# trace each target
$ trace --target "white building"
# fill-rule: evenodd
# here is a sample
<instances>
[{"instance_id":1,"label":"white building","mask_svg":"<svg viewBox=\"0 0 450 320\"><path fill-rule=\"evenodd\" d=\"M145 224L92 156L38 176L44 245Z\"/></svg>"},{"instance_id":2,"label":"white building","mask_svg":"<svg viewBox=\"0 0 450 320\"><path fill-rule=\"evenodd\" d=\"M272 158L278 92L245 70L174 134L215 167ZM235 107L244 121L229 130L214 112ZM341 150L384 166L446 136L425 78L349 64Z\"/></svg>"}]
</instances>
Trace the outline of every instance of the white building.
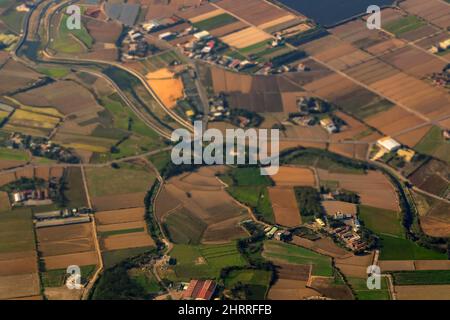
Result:
<instances>
[{"instance_id":1,"label":"white building","mask_svg":"<svg viewBox=\"0 0 450 320\"><path fill-rule=\"evenodd\" d=\"M194 36L197 40L201 40L209 36L211 34L207 31L200 31L202 32L195 33Z\"/></svg>"},{"instance_id":2,"label":"white building","mask_svg":"<svg viewBox=\"0 0 450 320\"><path fill-rule=\"evenodd\" d=\"M390 137L385 137L377 141L377 145L383 149L389 152L395 151L401 148L401 144L399 143L395 140Z\"/></svg>"}]
</instances>

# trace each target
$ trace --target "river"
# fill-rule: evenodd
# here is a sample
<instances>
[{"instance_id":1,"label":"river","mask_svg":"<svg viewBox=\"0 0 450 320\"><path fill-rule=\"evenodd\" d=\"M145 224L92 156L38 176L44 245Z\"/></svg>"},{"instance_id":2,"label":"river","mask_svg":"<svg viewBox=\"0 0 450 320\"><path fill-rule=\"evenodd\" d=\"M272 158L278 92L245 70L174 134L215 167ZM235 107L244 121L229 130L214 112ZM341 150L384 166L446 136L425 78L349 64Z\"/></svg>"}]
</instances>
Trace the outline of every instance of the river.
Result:
<instances>
[{"instance_id":1,"label":"river","mask_svg":"<svg viewBox=\"0 0 450 320\"><path fill-rule=\"evenodd\" d=\"M333 26L340 22L365 12L370 5L377 5L381 7L391 5L396 1L394 0L277 0L286 6L299 12L314 20L318 23L324 26Z\"/></svg>"}]
</instances>

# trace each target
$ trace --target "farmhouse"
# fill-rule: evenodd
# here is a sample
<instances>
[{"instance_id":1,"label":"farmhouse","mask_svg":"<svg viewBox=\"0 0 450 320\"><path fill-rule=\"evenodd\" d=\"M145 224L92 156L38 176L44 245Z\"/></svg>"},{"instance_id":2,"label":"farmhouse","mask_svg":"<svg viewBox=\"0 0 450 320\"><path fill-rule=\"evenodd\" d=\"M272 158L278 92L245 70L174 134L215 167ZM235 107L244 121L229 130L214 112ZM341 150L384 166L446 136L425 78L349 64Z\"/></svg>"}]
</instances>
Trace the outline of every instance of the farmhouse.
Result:
<instances>
[{"instance_id":1,"label":"farmhouse","mask_svg":"<svg viewBox=\"0 0 450 320\"><path fill-rule=\"evenodd\" d=\"M377 142L377 145L387 152L390 152L395 151L401 148L401 144L399 143L395 140L390 137L385 137L381 139L380 138Z\"/></svg>"},{"instance_id":2,"label":"farmhouse","mask_svg":"<svg viewBox=\"0 0 450 320\"><path fill-rule=\"evenodd\" d=\"M320 121L321 126L331 134L337 132L337 128L334 122L329 118L325 118Z\"/></svg>"},{"instance_id":3,"label":"farmhouse","mask_svg":"<svg viewBox=\"0 0 450 320\"><path fill-rule=\"evenodd\" d=\"M326 214L334 219L340 220L343 219L347 219L355 217L357 213L357 207L355 204L346 202L338 201L323 201L322 204L325 210Z\"/></svg>"},{"instance_id":4,"label":"farmhouse","mask_svg":"<svg viewBox=\"0 0 450 320\"><path fill-rule=\"evenodd\" d=\"M415 151L414 151L410 149L400 149L397 151L397 155L402 158L407 162L411 162L413 158L415 155Z\"/></svg>"},{"instance_id":5,"label":"farmhouse","mask_svg":"<svg viewBox=\"0 0 450 320\"><path fill-rule=\"evenodd\" d=\"M191 280L188 287L184 293L183 296L184 299L195 300L210 300L215 292L217 286L214 280Z\"/></svg>"}]
</instances>

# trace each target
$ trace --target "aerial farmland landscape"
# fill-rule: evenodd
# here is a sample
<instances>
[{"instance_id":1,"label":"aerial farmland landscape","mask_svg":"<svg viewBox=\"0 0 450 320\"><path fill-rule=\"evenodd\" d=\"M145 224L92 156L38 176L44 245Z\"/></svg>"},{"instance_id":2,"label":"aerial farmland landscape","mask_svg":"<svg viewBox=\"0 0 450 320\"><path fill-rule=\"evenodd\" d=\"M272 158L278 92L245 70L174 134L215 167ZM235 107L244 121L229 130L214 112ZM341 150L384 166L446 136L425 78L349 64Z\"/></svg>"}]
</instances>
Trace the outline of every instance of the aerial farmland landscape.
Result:
<instances>
[{"instance_id":1,"label":"aerial farmland landscape","mask_svg":"<svg viewBox=\"0 0 450 320\"><path fill-rule=\"evenodd\" d=\"M156 300L213 300L218 301L287 300L367 300L450 300L450 0L7 0L0 0L0 300Z\"/></svg>"}]
</instances>

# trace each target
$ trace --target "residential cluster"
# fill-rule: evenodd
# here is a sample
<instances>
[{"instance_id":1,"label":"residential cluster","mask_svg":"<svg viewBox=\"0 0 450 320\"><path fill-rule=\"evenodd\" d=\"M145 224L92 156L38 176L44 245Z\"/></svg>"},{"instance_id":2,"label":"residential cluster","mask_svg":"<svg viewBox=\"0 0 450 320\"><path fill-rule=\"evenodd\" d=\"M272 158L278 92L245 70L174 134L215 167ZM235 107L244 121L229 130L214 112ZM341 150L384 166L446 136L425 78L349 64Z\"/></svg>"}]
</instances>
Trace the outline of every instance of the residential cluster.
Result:
<instances>
[{"instance_id":1,"label":"residential cluster","mask_svg":"<svg viewBox=\"0 0 450 320\"><path fill-rule=\"evenodd\" d=\"M29 150L33 156L46 158L66 163L79 163L80 159L70 150L52 142L52 141L46 138L42 137L35 137L27 135L21 133L13 132L9 137L4 143L4 146L10 149L14 149Z\"/></svg>"},{"instance_id":2,"label":"residential cluster","mask_svg":"<svg viewBox=\"0 0 450 320\"><path fill-rule=\"evenodd\" d=\"M92 210L88 208L83 207L81 208L68 208L40 213L36 213L33 215L36 228L40 228L45 227L66 225L90 222L89 214Z\"/></svg>"}]
</instances>

